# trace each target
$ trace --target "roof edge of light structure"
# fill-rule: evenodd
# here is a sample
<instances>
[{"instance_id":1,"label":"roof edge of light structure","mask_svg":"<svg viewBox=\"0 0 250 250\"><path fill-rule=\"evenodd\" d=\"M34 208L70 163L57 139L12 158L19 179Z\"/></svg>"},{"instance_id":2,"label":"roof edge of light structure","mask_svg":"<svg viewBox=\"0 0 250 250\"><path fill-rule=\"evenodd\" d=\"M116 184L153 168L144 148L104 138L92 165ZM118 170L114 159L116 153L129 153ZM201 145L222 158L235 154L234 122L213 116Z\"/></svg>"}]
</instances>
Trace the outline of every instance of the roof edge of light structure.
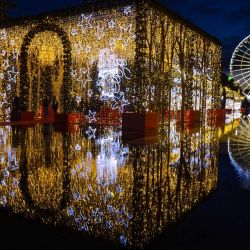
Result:
<instances>
[{"instance_id":1,"label":"roof edge of light structure","mask_svg":"<svg viewBox=\"0 0 250 250\"><path fill-rule=\"evenodd\" d=\"M151 6L156 9L160 11L161 11L175 20L176 20L186 25L191 29L204 36L208 38L217 44L221 46L222 44L220 40L214 36L205 31L201 28L185 18L170 9L163 4L158 1L160 0L149 0Z\"/></svg>"},{"instance_id":2,"label":"roof edge of light structure","mask_svg":"<svg viewBox=\"0 0 250 250\"><path fill-rule=\"evenodd\" d=\"M20 17L3 21L0 24L0 28L7 28L18 25L23 25L27 22L37 20L35 21L43 20L50 17L59 17L64 18L75 15L80 14L85 11L86 12L113 9L119 7L124 7L128 5L134 5L141 1L148 2L149 6L155 9L160 11L170 17L184 24L201 35L206 37L215 43L221 46L220 40L205 31L190 21L181 16L175 12L171 10L157 0L121 0L123 1L115 0L94 0L92 1L88 1L85 3L77 6L66 8L60 9L39 14L35 15L27 16Z\"/></svg>"}]
</instances>

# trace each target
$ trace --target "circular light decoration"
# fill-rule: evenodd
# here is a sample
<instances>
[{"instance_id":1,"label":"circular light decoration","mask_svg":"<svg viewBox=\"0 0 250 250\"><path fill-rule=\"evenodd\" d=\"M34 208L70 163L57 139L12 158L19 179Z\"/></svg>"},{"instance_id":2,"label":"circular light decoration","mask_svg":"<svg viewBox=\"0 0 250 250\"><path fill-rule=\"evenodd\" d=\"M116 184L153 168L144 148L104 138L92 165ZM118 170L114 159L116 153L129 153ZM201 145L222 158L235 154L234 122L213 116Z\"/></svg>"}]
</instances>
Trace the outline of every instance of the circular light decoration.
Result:
<instances>
[{"instance_id":1,"label":"circular light decoration","mask_svg":"<svg viewBox=\"0 0 250 250\"><path fill-rule=\"evenodd\" d=\"M250 98L250 36L247 37L241 41L234 51L231 59L230 66L230 72L234 79L234 82L238 84L241 89L242 89L245 96L249 98Z\"/></svg>"},{"instance_id":2,"label":"circular light decoration","mask_svg":"<svg viewBox=\"0 0 250 250\"><path fill-rule=\"evenodd\" d=\"M250 189L250 166L249 162L250 150L249 148L250 144L250 122L248 117L245 117L245 118L241 120L241 124L239 126L228 139L228 152L231 162L235 169L240 180L241 185L246 189Z\"/></svg>"}]
</instances>

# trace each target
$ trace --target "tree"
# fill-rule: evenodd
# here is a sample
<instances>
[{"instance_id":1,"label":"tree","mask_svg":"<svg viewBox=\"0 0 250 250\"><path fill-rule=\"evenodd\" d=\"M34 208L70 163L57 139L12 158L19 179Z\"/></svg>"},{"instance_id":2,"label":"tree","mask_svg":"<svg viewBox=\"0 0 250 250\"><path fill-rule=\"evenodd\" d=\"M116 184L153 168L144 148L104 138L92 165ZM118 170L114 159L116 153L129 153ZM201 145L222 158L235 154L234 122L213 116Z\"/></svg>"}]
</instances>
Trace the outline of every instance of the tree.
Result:
<instances>
[{"instance_id":1,"label":"tree","mask_svg":"<svg viewBox=\"0 0 250 250\"><path fill-rule=\"evenodd\" d=\"M0 0L0 21L4 20L8 18L7 13L8 10L15 8L16 4L11 0Z\"/></svg>"}]
</instances>

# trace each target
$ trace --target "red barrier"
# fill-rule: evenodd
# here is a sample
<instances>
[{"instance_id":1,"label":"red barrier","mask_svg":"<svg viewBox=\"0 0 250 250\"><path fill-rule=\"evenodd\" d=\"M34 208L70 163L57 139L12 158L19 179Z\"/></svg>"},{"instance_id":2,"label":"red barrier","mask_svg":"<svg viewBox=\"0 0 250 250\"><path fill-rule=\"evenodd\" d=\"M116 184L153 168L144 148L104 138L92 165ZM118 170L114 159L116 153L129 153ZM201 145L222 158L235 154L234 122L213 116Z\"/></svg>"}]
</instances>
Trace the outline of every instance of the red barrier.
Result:
<instances>
[{"instance_id":1,"label":"red barrier","mask_svg":"<svg viewBox=\"0 0 250 250\"><path fill-rule=\"evenodd\" d=\"M123 130L122 133L122 141L127 144L134 145L149 145L157 142L158 140L158 129L153 129L155 130L138 131L132 132L134 131L127 131Z\"/></svg>"},{"instance_id":2,"label":"red barrier","mask_svg":"<svg viewBox=\"0 0 250 250\"><path fill-rule=\"evenodd\" d=\"M177 119L177 111L169 110L171 111L166 111L165 113L165 117L167 120L170 116L170 119Z\"/></svg>"},{"instance_id":3,"label":"red barrier","mask_svg":"<svg viewBox=\"0 0 250 250\"><path fill-rule=\"evenodd\" d=\"M121 114L120 110L116 109L106 108L102 108L99 113L98 112L96 116L97 120L97 123L103 125L120 125L121 123Z\"/></svg>"},{"instance_id":4,"label":"red barrier","mask_svg":"<svg viewBox=\"0 0 250 250\"><path fill-rule=\"evenodd\" d=\"M245 114L244 113L246 112L246 108L241 108L240 112L241 110L241 113Z\"/></svg>"},{"instance_id":5,"label":"red barrier","mask_svg":"<svg viewBox=\"0 0 250 250\"><path fill-rule=\"evenodd\" d=\"M200 124L200 111L194 110L185 110L183 116L184 114L184 119L183 124L184 122L184 128L187 129L192 129L198 127ZM181 112L179 109L177 112L177 127L181 128Z\"/></svg>"},{"instance_id":6,"label":"red barrier","mask_svg":"<svg viewBox=\"0 0 250 250\"><path fill-rule=\"evenodd\" d=\"M224 109L218 109L214 110L212 109L208 109L207 111L208 119L219 119L224 120L225 118L226 113L229 112L228 110Z\"/></svg>"},{"instance_id":7,"label":"red barrier","mask_svg":"<svg viewBox=\"0 0 250 250\"><path fill-rule=\"evenodd\" d=\"M34 112L25 111L21 111L20 120L21 121L34 121Z\"/></svg>"},{"instance_id":8,"label":"red barrier","mask_svg":"<svg viewBox=\"0 0 250 250\"><path fill-rule=\"evenodd\" d=\"M155 113L151 112L153 113L123 113L122 116L122 127L124 131L142 131L153 130L158 128L159 114Z\"/></svg>"},{"instance_id":9,"label":"red barrier","mask_svg":"<svg viewBox=\"0 0 250 250\"><path fill-rule=\"evenodd\" d=\"M184 113L184 119L185 121L189 121L196 122L194 123L200 122L200 111L194 110L186 110Z\"/></svg>"},{"instance_id":10,"label":"red barrier","mask_svg":"<svg viewBox=\"0 0 250 250\"><path fill-rule=\"evenodd\" d=\"M196 110L185 110L184 112L183 110L184 114L184 121L192 121L199 122L200 120L200 111ZM169 118L169 115L171 119L177 119L179 122L181 119L181 112L183 111L180 110L175 111L171 110L172 111L168 111L165 113L165 117L168 118Z\"/></svg>"},{"instance_id":11,"label":"red barrier","mask_svg":"<svg viewBox=\"0 0 250 250\"><path fill-rule=\"evenodd\" d=\"M210 126L220 127L225 125L225 119L210 119L207 121L207 125Z\"/></svg>"},{"instance_id":12,"label":"red barrier","mask_svg":"<svg viewBox=\"0 0 250 250\"><path fill-rule=\"evenodd\" d=\"M66 114L56 113L55 116L55 123L67 124L70 123L74 124L75 123L81 123L85 121L85 119L84 115L77 113L70 113Z\"/></svg>"}]
</instances>

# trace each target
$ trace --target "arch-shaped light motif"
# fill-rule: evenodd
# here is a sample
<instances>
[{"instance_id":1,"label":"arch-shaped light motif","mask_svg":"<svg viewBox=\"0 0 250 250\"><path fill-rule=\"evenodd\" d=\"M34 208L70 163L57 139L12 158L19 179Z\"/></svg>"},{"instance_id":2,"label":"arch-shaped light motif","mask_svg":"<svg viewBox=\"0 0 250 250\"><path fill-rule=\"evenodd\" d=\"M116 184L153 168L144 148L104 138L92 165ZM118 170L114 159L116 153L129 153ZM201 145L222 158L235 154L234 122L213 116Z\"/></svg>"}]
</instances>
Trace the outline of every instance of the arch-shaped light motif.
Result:
<instances>
[{"instance_id":1,"label":"arch-shaped light motif","mask_svg":"<svg viewBox=\"0 0 250 250\"><path fill-rule=\"evenodd\" d=\"M23 40L23 43L21 48L20 61L20 92L21 102L23 105L23 109L26 110L28 109L28 96L29 90L28 72L27 60L28 56L28 50L32 40L35 36L37 34L42 32L47 31L55 32L60 38L62 42L63 46L64 68L64 74L63 78L62 91L63 111L67 113L71 111L71 107L70 103L71 97L71 84L72 80L71 79L72 65L71 44L66 32L61 28L55 24L49 23L41 23L28 32L28 33Z\"/></svg>"}]
</instances>

